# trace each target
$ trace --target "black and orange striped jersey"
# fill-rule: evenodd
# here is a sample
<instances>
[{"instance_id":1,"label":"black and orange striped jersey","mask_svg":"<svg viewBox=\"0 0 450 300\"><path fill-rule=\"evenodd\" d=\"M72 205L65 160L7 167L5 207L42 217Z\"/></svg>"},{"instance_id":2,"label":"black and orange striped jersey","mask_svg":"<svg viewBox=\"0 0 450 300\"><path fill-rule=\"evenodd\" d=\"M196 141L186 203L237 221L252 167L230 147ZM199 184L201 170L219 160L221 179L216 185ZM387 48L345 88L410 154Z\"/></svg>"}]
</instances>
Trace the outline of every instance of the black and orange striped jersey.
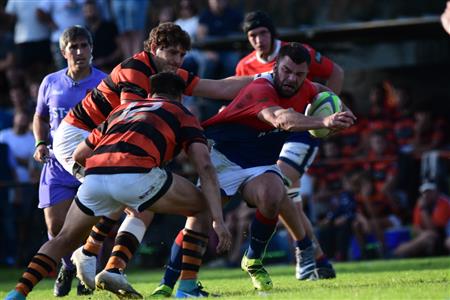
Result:
<instances>
[{"instance_id":1,"label":"black and orange striped jersey","mask_svg":"<svg viewBox=\"0 0 450 300\"><path fill-rule=\"evenodd\" d=\"M175 157L182 149L187 150L190 144L198 142L206 144L206 139L199 121L181 103L160 98L156 98L143 101L135 101L120 105L112 111L107 120L91 132L86 141L87 145L94 150L93 155L86 160L86 174L107 174L130 173L140 173L149 172L151 168L160 166Z\"/></svg>"},{"instance_id":2,"label":"black and orange striped jersey","mask_svg":"<svg viewBox=\"0 0 450 300\"><path fill-rule=\"evenodd\" d=\"M120 99L133 100L137 100L147 98L150 90L150 85L149 78L158 72L155 64L153 60L153 55L145 51L142 51L129 58L114 68L110 75L103 79L99 85L86 95L86 97L73 108L65 117L64 121L76 127L87 130L92 130L105 120L111 111L120 104ZM192 95L193 90L199 81L198 77L182 69L178 69L177 74L186 81L185 95Z\"/></svg>"}]
</instances>

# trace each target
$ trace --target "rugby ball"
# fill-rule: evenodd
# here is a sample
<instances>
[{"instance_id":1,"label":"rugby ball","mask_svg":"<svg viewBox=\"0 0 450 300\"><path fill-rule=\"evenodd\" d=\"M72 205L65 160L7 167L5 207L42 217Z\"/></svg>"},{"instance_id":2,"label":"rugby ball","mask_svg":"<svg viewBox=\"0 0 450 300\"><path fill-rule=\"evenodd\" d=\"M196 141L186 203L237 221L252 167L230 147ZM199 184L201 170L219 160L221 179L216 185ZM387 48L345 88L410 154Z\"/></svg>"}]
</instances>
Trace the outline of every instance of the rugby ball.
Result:
<instances>
[{"instance_id":1,"label":"rugby ball","mask_svg":"<svg viewBox=\"0 0 450 300\"><path fill-rule=\"evenodd\" d=\"M342 103L339 97L335 94L331 92L322 92L315 96L312 102L306 107L305 114L306 116L310 116L325 117L338 112L342 112ZM309 133L313 136L317 138L325 138L332 134L332 130L325 128L319 129L309 130Z\"/></svg>"}]
</instances>

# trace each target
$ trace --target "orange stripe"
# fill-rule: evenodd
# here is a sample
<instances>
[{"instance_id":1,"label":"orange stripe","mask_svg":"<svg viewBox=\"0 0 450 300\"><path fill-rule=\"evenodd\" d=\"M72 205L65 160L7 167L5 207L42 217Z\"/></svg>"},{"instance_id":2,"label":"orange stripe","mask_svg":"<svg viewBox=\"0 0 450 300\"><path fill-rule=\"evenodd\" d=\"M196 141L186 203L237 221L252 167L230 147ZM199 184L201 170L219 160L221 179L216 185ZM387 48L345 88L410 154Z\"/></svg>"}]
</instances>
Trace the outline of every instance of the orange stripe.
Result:
<instances>
[{"instance_id":1,"label":"orange stripe","mask_svg":"<svg viewBox=\"0 0 450 300\"><path fill-rule=\"evenodd\" d=\"M126 263L120 258L115 256L111 256L113 257L110 257L106 266L105 269L106 270L115 268L124 270L126 267Z\"/></svg>"},{"instance_id":2,"label":"orange stripe","mask_svg":"<svg viewBox=\"0 0 450 300\"><path fill-rule=\"evenodd\" d=\"M198 273L194 271L182 270L180 275L180 279L183 280L196 279Z\"/></svg>"},{"instance_id":3,"label":"orange stripe","mask_svg":"<svg viewBox=\"0 0 450 300\"><path fill-rule=\"evenodd\" d=\"M26 285L22 283L18 283L15 288L16 290L20 292L26 296L27 296L30 291L30 290L27 285Z\"/></svg>"},{"instance_id":4,"label":"orange stripe","mask_svg":"<svg viewBox=\"0 0 450 300\"><path fill-rule=\"evenodd\" d=\"M119 251L123 253L127 256L128 260L129 259L131 258L133 254L132 254L128 248L128 247L121 245L118 245L114 246L112 253L113 252Z\"/></svg>"},{"instance_id":5,"label":"orange stripe","mask_svg":"<svg viewBox=\"0 0 450 300\"><path fill-rule=\"evenodd\" d=\"M47 263L51 268L56 268L56 264L53 260L46 257L47 256L40 255L36 255L36 258L38 258L43 261Z\"/></svg>"},{"instance_id":6,"label":"orange stripe","mask_svg":"<svg viewBox=\"0 0 450 300\"><path fill-rule=\"evenodd\" d=\"M190 256L183 255L182 258L182 262L185 263L196 265L200 266L202 262L202 259L195 258Z\"/></svg>"},{"instance_id":7,"label":"orange stripe","mask_svg":"<svg viewBox=\"0 0 450 300\"><path fill-rule=\"evenodd\" d=\"M87 240L85 245L82 248L91 253L93 253L97 255L99 254L103 243L100 243L90 236L89 236Z\"/></svg>"},{"instance_id":8,"label":"orange stripe","mask_svg":"<svg viewBox=\"0 0 450 300\"><path fill-rule=\"evenodd\" d=\"M32 285L35 286L37 284L38 280L36 277L31 274L27 272L25 272L22 276L22 277L27 279L31 281Z\"/></svg>"},{"instance_id":9,"label":"orange stripe","mask_svg":"<svg viewBox=\"0 0 450 300\"><path fill-rule=\"evenodd\" d=\"M33 262L30 262L29 266L28 264L28 267L33 269L37 271L38 272L43 275L44 278L47 273L48 273L47 270L40 265Z\"/></svg>"},{"instance_id":10,"label":"orange stripe","mask_svg":"<svg viewBox=\"0 0 450 300\"><path fill-rule=\"evenodd\" d=\"M201 251L202 247L198 245L184 241L183 242L182 247L183 249L187 249L201 253Z\"/></svg>"},{"instance_id":11,"label":"orange stripe","mask_svg":"<svg viewBox=\"0 0 450 300\"><path fill-rule=\"evenodd\" d=\"M106 233L105 233L99 229L95 226L92 228L92 232L93 231L98 234L104 236L106 236Z\"/></svg>"},{"instance_id":12,"label":"orange stripe","mask_svg":"<svg viewBox=\"0 0 450 300\"><path fill-rule=\"evenodd\" d=\"M203 237L194 233L189 232L189 233L184 234L187 236L190 236L203 242L206 243L208 242L208 238Z\"/></svg>"}]
</instances>

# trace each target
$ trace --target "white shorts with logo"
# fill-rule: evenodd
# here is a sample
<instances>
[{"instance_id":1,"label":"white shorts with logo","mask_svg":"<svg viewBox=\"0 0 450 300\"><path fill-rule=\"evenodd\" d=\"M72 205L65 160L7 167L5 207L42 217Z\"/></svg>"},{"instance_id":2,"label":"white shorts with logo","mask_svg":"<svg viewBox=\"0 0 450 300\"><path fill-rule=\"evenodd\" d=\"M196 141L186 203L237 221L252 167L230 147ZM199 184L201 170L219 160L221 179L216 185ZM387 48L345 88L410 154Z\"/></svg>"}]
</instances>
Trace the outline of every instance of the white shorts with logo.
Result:
<instances>
[{"instance_id":1,"label":"white shorts with logo","mask_svg":"<svg viewBox=\"0 0 450 300\"><path fill-rule=\"evenodd\" d=\"M141 212L149 207L164 195L171 186L173 178L171 173L159 168L155 167L148 173L132 173L110 174L90 174L85 177L83 183L79 188L75 200L79 208L85 213L89 215L104 216L117 211L125 207L129 207Z\"/></svg>"},{"instance_id":2,"label":"white shorts with logo","mask_svg":"<svg viewBox=\"0 0 450 300\"><path fill-rule=\"evenodd\" d=\"M89 131L76 127L64 121L62 121L58 127L54 135L53 140L53 150L56 158L64 168L68 172L74 176L74 168L75 162L73 158L73 154L78 145L86 139L90 133ZM80 179L77 175L76 178Z\"/></svg>"},{"instance_id":3,"label":"white shorts with logo","mask_svg":"<svg viewBox=\"0 0 450 300\"><path fill-rule=\"evenodd\" d=\"M248 168L243 168L231 161L223 154L216 149L212 148L211 153L211 160L216 169L217 174L219 183L221 188L225 192L227 196L232 196L236 194L245 184L254 178L265 173L271 172L276 174L282 178L281 172L279 168L276 164L270 165L260 166Z\"/></svg>"}]
</instances>

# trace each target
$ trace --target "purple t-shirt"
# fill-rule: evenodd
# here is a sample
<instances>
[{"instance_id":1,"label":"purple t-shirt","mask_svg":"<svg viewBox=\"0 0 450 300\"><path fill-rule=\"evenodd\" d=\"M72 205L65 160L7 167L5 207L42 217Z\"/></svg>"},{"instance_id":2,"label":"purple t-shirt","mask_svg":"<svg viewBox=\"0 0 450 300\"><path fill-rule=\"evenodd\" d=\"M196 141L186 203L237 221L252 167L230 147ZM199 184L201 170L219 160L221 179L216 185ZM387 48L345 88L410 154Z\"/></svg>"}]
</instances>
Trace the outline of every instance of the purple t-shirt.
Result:
<instances>
[{"instance_id":1,"label":"purple t-shirt","mask_svg":"<svg viewBox=\"0 0 450 300\"><path fill-rule=\"evenodd\" d=\"M45 77L40 85L36 109L36 114L43 117L49 117L50 129L50 140L52 140L55 131L69 110L84 98L88 92L97 86L106 75L106 74L92 66L90 75L78 82L76 82L67 75L67 68L61 70L50 74Z\"/></svg>"}]
</instances>

